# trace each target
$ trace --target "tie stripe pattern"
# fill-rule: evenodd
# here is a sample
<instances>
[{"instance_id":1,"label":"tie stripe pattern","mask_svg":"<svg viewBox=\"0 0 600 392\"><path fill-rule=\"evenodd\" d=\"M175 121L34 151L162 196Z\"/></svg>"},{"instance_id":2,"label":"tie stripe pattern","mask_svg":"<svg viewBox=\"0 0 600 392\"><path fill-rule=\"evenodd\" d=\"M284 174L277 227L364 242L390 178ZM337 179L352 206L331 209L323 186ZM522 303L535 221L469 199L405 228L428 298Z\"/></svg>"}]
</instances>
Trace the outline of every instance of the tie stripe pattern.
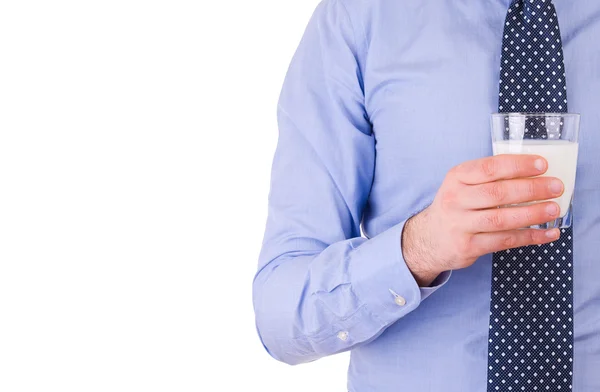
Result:
<instances>
[{"instance_id":1,"label":"tie stripe pattern","mask_svg":"<svg viewBox=\"0 0 600 392\"><path fill-rule=\"evenodd\" d=\"M513 249L493 254L493 258L488 353L488 391L568 391L572 389L573 349L573 234L571 228L562 230L560 239L551 244ZM567 112L567 95L561 36L555 8L550 0L513 0L508 11L504 28L500 75L499 112ZM536 121L526 125L526 135L539 135L540 128L544 129L544 122Z\"/></svg>"}]
</instances>

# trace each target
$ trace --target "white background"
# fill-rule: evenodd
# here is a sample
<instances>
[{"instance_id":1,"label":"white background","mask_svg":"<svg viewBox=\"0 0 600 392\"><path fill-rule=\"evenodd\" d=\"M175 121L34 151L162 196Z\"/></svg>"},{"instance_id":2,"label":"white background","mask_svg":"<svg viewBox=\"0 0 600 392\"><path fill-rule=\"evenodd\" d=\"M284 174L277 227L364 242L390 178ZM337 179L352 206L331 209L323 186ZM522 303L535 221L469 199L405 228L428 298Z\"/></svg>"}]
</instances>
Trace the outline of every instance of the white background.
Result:
<instances>
[{"instance_id":1,"label":"white background","mask_svg":"<svg viewBox=\"0 0 600 392\"><path fill-rule=\"evenodd\" d=\"M108 0L100 1L3 1L0 6L0 391L264 391L345 391L347 354L295 367L278 363L262 349L254 327L251 288L265 223L271 161L277 140L276 103L287 66L318 0L151 1Z\"/></svg>"}]
</instances>

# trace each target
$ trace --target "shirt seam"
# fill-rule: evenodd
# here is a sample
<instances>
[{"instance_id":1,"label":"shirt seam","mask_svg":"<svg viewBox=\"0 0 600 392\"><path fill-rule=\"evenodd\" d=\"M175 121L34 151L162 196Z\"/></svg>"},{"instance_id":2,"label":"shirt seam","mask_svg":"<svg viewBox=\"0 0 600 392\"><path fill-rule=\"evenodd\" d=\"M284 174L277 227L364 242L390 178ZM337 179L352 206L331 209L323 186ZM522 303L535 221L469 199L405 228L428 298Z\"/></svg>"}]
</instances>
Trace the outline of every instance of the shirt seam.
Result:
<instances>
[{"instance_id":1,"label":"shirt seam","mask_svg":"<svg viewBox=\"0 0 600 392\"><path fill-rule=\"evenodd\" d=\"M362 93L363 97L363 106L366 112L366 101L364 87L365 82L364 77L364 70L362 58L366 60L366 56L361 56L364 54L362 49L362 45L359 45L359 41L357 37L357 30L347 6L343 0L337 0L347 17L352 32L354 48L356 53L356 57L358 67L360 72L361 88ZM363 36L363 41L366 42L366 36Z\"/></svg>"}]
</instances>

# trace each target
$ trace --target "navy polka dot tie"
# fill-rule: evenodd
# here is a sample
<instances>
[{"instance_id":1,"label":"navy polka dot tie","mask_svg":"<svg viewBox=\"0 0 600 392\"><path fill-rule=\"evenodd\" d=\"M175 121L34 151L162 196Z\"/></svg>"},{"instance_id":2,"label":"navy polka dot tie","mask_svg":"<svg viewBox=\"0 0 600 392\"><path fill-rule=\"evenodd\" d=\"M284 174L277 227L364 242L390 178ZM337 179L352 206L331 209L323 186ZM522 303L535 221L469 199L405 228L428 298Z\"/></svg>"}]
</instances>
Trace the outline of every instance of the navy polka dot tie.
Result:
<instances>
[{"instance_id":1,"label":"navy polka dot tie","mask_svg":"<svg viewBox=\"0 0 600 392\"><path fill-rule=\"evenodd\" d=\"M573 319L572 228L562 230L560 239L551 244L513 249L494 254L493 258L488 357L488 391L567 391L572 389L573 349ZM550 0L513 0L508 11L504 28L500 75L499 112L567 112L567 96L561 37L555 8ZM528 131L538 132L539 128Z\"/></svg>"}]
</instances>

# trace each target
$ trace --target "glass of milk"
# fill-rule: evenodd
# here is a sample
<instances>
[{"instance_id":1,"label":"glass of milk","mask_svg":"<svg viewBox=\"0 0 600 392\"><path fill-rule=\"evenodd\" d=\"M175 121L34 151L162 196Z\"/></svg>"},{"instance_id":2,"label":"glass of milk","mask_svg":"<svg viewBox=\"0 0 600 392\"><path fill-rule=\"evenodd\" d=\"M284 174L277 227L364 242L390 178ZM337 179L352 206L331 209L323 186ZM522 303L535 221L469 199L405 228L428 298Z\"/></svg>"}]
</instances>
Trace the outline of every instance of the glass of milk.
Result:
<instances>
[{"instance_id":1,"label":"glass of milk","mask_svg":"<svg viewBox=\"0 0 600 392\"><path fill-rule=\"evenodd\" d=\"M580 118L580 114L562 113L497 113L492 115L492 128L493 154L529 154L543 156L548 162L548 169L544 176L557 177L564 183L565 190L562 196L552 200L558 203L560 207L560 217L554 221L531 227L538 229L563 228L570 227L572 220L572 209L578 154L578 142ZM533 203L544 201L540 200Z\"/></svg>"}]
</instances>

